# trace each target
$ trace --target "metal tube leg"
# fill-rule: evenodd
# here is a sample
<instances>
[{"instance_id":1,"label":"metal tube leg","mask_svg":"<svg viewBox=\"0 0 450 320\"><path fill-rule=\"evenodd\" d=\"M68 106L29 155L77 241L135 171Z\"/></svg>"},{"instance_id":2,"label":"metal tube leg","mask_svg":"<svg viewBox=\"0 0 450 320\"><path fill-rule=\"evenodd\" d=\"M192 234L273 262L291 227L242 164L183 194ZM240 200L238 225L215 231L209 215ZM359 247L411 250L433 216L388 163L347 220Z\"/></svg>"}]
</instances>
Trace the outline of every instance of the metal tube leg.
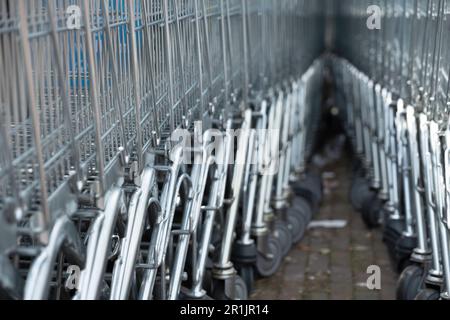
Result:
<instances>
[{"instance_id":1,"label":"metal tube leg","mask_svg":"<svg viewBox=\"0 0 450 320\"><path fill-rule=\"evenodd\" d=\"M243 177L245 167L245 163L248 145L248 137L249 133L248 130L251 120L251 110L245 110L244 121L242 126L242 130L239 136L236 154L236 162L234 165L234 171L232 181L232 188L233 200L227 212L222 241L221 250L218 261L215 263L214 274L221 278L223 276L228 277L234 274L233 266L230 260L232 240L233 242L233 236L240 196L240 189Z\"/></svg>"}]
</instances>

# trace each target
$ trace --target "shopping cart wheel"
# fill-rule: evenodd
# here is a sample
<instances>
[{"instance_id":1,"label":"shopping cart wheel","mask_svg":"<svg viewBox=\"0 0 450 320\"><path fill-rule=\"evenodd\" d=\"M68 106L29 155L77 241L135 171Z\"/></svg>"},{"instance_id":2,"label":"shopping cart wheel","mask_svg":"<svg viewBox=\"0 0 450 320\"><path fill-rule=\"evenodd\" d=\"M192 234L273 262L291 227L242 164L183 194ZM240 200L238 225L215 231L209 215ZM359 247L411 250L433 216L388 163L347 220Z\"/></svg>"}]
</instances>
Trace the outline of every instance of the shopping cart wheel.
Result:
<instances>
[{"instance_id":1,"label":"shopping cart wheel","mask_svg":"<svg viewBox=\"0 0 450 320\"><path fill-rule=\"evenodd\" d=\"M440 299L440 295L439 291L430 288L426 288L421 290L420 291L415 298L415 300L438 300Z\"/></svg>"},{"instance_id":2,"label":"shopping cart wheel","mask_svg":"<svg viewBox=\"0 0 450 320\"><path fill-rule=\"evenodd\" d=\"M234 289L233 300L247 300L248 298L248 290L245 282L240 276L236 275L234 278Z\"/></svg>"},{"instance_id":3,"label":"shopping cart wheel","mask_svg":"<svg viewBox=\"0 0 450 320\"><path fill-rule=\"evenodd\" d=\"M414 264L410 265L403 270L398 280L396 296L397 300L413 300L417 296L420 291L421 286L423 278L424 272L423 268L420 265Z\"/></svg>"},{"instance_id":4,"label":"shopping cart wheel","mask_svg":"<svg viewBox=\"0 0 450 320\"><path fill-rule=\"evenodd\" d=\"M276 222L275 220L273 234L279 241L281 246L281 251L283 256L287 255L292 245L292 239L291 232L288 227L288 226L284 221L278 220Z\"/></svg>"},{"instance_id":5,"label":"shopping cart wheel","mask_svg":"<svg viewBox=\"0 0 450 320\"><path fill-rule=\"evenodd\" d=\"M276 272L280 265L282 256L282 251L280 243L278 239L271 235L267 235L267 252L261 253L263 252L258 252L256 264L256 270L258 274L262 277L268 277L272 275Z\"/></svg>"},{"instance_id":6,"label":"shopping cart wheel","mask_svg":"<svg viewBox=\"0 0 450 320\"><path fill-rule=\"evenodd\" d=\"M402 235L398 240L395 246L395 251L397 263L396 267L398 272L401 272L408 266L412 263L410 259L412 253L414 249L417 245L417 237L413 236L408 236Z\"/></svg>"},{"instance_id":7,"label":"shopping cart wheel","mask_svg":"<svg viewBox=\"0 0 450 320\"><path fill-rule=\"evenodd\" d=\"M238 275L233 276L233 277L222 280L216 279L214 281L213 298L219 300L248 300L248 293L245 281Z\"/></svg>"},{"instance_id":8,"label":"shopping cart wheel","mask_svg":"<svg viewBox=\"0 0 450 320\"><path fill-rule=\"evenodd\" d=\"M249 295L253 292L254 276L254 270L252 265L247 265L239 268L239 275L245 283L247 290L248 295Z\"/></svg>"},{"instance_id":9,"label":"shopping cart wheel","mask_svg":"<svg viewBox=\"0 0 450 320\"><path fill-rule=\"evenodd\" d=\"M239 274L246 284L248 291L248 295L252 291L254 279L254 271L253 269L257 259L257 250L255 242L245 244L239 241L235 241L233 244L232 255L232 261L237 270Z\"/></svg>"},{"instance_id":10,"label":"shopping cart wheel","mask_svg":"<svg viewBox=\"0 0 450 320\"><path fill-rule=\"evenodd\" d=\"M366 226L370 229L372 229L380 226L381 222L382 210L382 205L383 205L381 201L378 197L376 193L372 193L370 197L366 198L362 205L361 211L361 215L364 222Z\"/></svg>"},{"instance_id":11,"label":"shopping cart wheel","mask_svg":"<svg viewBox=\"0 0 450 320\"><path fill-rule=\"evenodd\" d=\"M311 172L307 172L303 178L296 182L292 186L292 190L295 195L305 198L309 203L313 209L314 212L317 212L321 201L323 196L322 180L320 174L315 173Z\"/></svg>"},{"instance_id":12,"label":"shopping cart wheel","mask_svg":"<svg viewBox=\"0 0 450 320\"><path fill-rule=\"evenodd\" d=\"M291 233L292 239L292 243L295 244L299 242L303 237L306 229L307 223L307 218L306 214L302 212L299 208L296 208L292 207L294 208L289 208L287 212L287 217L289 229Z\"/></svg>"},{"instance_id":13,"label":"shopping cart wheel","mask_svg":"<svg viewBox=\"0 0 450 320\"><path fill-rule=\"evenodd\" d=\"M292 200L291 207L295 210L301 212L303 216L305 216L307 224L311 221L312 217L312 210L311 205L302 197L296 196L292 198Z\"/></svg>"},{"instance_id":14,"label":"shopping cart wheel","mask_svg":"<svg viewBox=\"0 0 450 320\"><path fill-rule=\"evenodd\" d=\"M350 201L353 207L357 211L361 211L365 202L373 196L373 192L370 188L369 184L365 178L360 176L357 176L353 178L350 190Z\"/></svg>"},{"instance_id":15,"label":"shopping cart wheel","mask_svg":"<svg viewBox=\"0 0 450 320\"><path fill-rule=\"evenodd\" d=\"M388 250L389 256L393 264L397 264L397 257L395 249L397 241L402 235L404 224L404 219L393 219L389 217L389 213L385 212L386 216L383 231L383 242L385 243Z\"/></svg>"}]
</instances>

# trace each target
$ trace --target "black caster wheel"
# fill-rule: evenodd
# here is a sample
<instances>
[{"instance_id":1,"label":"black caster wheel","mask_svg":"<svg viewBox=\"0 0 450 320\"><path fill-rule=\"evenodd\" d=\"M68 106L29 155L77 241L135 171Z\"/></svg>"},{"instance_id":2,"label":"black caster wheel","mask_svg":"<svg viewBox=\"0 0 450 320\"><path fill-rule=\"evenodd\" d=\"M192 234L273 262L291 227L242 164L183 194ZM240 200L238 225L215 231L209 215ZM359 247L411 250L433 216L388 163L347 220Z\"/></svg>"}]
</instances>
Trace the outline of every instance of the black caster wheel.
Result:
<instances>
[{"instance_id":1,"label":"black caster wheel","mask_svg":"<svg viewBox=\"0 0 450 320\"><path fill-rule=\"evenodd\" d=\"M247 300L248 298L248 290L245 282L240 276L236 275L233 280L234 280L234 292L229 294L232 296L232 300Z\"/></svg>"},{"instance_id":2,"label":"black caster wheel","mask_svg":"<svg viewBox=\"0 0 450 320\"><path fill-rule=\"evenodd\" d=\"M248 294L246 285L243 279L240 276L236 275L232 277L224 280L217 280L219 279L214 280L213 296L212 297L217 300L248 300Z\"/></svg>"},{"instance_id":3,"label":"black caster wheel","mask_svg":"<svg viewBox=\"0 0 450 320\"><path fill-rule=\"evenodd\" d=\"M397 256L395 248L398 240L402 235L404 224L404 219L391 219L386 211L386 216L383 231L383 242L386 244L391 262L395 265L399 264L397 261Z\"/></svg>"},{"instance_id":4,"label":"black caster wheel","mask_svg":"<svg viewBox=\"0 0 450 320\"><path fill-rule=\"evenodd\" d=\"M438 300L440 299L440 295L439 291L433 289L427 288L419 291L419 292L415 298L415 300Z\"/></svg>"},{"instance_id":5,"label":"black caster wheel","mask_svg":"<svg viewBox=\"0 0 450 320\"><path fill-rule=\"evenodd\" d=\"M288 227L286 223L278 220L274 223L274 227L273 234L279 241L281 246L281 252L283 256L287 255L292 245L292 239L291 232Z\"/></svg>"},{"instance_id":6,"label":"black caster wheel","mask_svg":"<svg viewBox=\"0 0 450 320\"><path fill-rule=\"evenodd\" d=\"M245 244L236 240L233 245L232 256L232 261L238 271L238 273L245 283L248 290L248 294L250 294L253 288L254 276L254 271L253 267L256 263L257 259L257 248L254 242Z\"/></svg>"},{"instance_id":7,"label":"black caster wheel","mask_svg":"<svg viewBox=\"0 0 450 320\"><path fill-rule=\"evenodd\" d=\"M280 265L282 256L282 251L280 243L278 239L271 235L267 236L267 252L264 253L258 252L256 264L256 270L259 276L264 277L268 277L273 275L278 269Z\"/></svg>"},{"instance_id":8,"label":"black caster wheel","mask_svg":"<svg viewBox=\"0 0 450 320\"><path fill-rule=\"evenodd\" d=\"M249 295L253 292L254 276L254 270L252 265L248 265L246 266L242 266L239 270L239 275L241 278L245 283L247 290L247 294Z\"/></svg>"},{"instance_id":9,"label":"black caster wheel","mask_svg":"<svg viewBox=\"0 0 450 320\"><path fill-rule=\"evenodd\" d=\"M308 201L301 197L297 196L296 196L292 198L291 208L295 210L300 212L306 219L307 224L311 221L312 217L312 210L311 206L308 202Z\"/></svg>"},{"instance_id":10,"label":"black caster wheel","mask_svg":"<svg viewBox=\"0 0 450 320\"><path fill-rule=\"evenodd\" d=\"M422 284L424 271L422 267L416 264L412 264L414 265L410 265L403 270L399 278L397 286L396 296L397 300L414 300L417 295L419 294L420 290Z\"/></svg>"},{"instance_id":11,"label":"black caster wheel","mask_svg":"<svg viewBox=\"0 0 450 320\"><path fill-rule=\"evenodd\" d=\"M365 202L372 197L374 193L370 188L369 184L365 178L360 176L355 176L353 179L350 190L350 201L353 207L357 211L361 211Z\"/></svg>"},{"instance_id":12,"label":"black caster wheel","mask_svg":"<svg viewBox=\"0 0 450 320\"><path fill-rule=\"evenodd\" d=\"M397 262L396 267L398 272L400 273L408 266L412 264L410 258L412 253L414 249L417 245L417 238L415 237L406 236L402 235L398 240L395 246L395 259Z\"/></svg>"},{"instance_id":13,"label":"black caster wheel","mask_svg":"<svg viewBox=\"0 0 450 320\"><path fill-rule=\"evenodd\" d=\"M322 177L320 173L309 172L308 174L307 172L307 181L310 181L311 185L311 189L313 190L314 194L316 197L319 204L323 199L323 184Z\"/></svg>"},{"instance_id":14,"label":"black caster wheel","mask_svg":"<svg viewBox=\"0 0 450 320\"><path fill-rule=\"evenodd\" d=\"M361 212L362 218L366 226L371 229L381 226L382 209L382 205L383 206L381 201L378 197L376 193L372 193L372 196L364 201L362 205Z\"/></svg>"},{"instance_id":15,"label":"black caster wheel","mask_svg":"<svg viewBox=\"0 0 450 320\"><path fill-rule=\"evenodd\" d=\"M296 182L292 186L292 190L295 195L305 198L313 209L313 212L317 212L321 201L323 196L323 192L321 176L319 174L308 172L303 178Z\"/></svg>"},{"instance_id":16,"label":"black caster wheel","mask_svg":"<svg viewBox=\"0 0 450 320\"><path fill-rule=\"evenodd\" d=\"M296 208L289 208L287 212L287 217L289 229L291 233L292 243L295 244L299 242L303 237L305 233L307 225L307 217L300 211Z\"/></svg>"}]
</instances>

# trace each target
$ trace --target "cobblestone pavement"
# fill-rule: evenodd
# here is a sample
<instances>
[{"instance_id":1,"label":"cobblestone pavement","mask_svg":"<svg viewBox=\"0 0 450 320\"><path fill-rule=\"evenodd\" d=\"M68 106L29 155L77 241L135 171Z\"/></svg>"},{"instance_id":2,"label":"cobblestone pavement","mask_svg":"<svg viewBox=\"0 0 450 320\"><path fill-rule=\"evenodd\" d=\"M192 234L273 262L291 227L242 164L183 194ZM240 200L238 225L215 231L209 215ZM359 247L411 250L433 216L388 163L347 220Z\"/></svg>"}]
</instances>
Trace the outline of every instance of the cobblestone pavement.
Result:
<instances>
[{"instance_id":1,"label":"cobblestone pavement","mask_svg":"<svg viewBox=\"0 0 450 320\"><path fill-rule=\"evenodd\" d=\"M379 230L369 231L364 225L359 213L354 211L348 199L348 192L350 185L350 170L348 161L342 160L324 170L335 173L334 179L325 181L325 195L320 211L314 218L315 220L330 219L344 219L348 222L346 227L339 229L329 229L317 228L308 230L304 239L289 252L278 272L270 278L257 280L251 299L312 300L347 300L351 299L374 300L382 299L387 300L395 299L395 291L397 276L391 267L387 251L381 239L381 234ZM370 290L365 286L368 276L367 267L371 265L378 265L381 269L381 290Z\"/></svg>"}]
</instances>

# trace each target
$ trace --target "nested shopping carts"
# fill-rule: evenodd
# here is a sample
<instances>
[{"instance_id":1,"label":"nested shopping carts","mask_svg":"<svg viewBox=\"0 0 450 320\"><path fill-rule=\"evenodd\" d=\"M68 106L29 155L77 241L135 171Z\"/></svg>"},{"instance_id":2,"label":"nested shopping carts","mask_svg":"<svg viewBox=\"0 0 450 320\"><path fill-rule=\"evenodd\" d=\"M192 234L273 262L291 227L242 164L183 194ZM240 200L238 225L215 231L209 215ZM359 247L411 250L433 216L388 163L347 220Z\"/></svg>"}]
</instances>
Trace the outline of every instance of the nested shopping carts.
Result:
<instances>
[{"instance_id":1,"label":"nested shopping carts","mask_svg":"<svg viewBox=\"0 0 450 320\"><path fill-rule=\"evenodd\" d=\"M301 239L314 207L321 198L318 181L313 191L305 182L307 161L319 119L323 61L318 58L323 49L324 27L321 2L302 0L219 0L0 0L0 148L0 292L2 297L21 299L199 299L210 297L222 299L245 299L251 287L255 271L261 276L273 275L291 244Z\"/></svg>"},{"instance_id":2,"label":"nested shopping carts","mask_svg":"<svg viewBox=\"0 0 450 320\"><path fill-rule=\"evenodd\" d=\"M352 141L358 160L353 186L352 202L361 211L366 222L371 227L382 224L384 238L397 269L401 273L397 293L398 299L448 299L450 286L450 266L448 241L449 233L448 217L449 207L448 107L449 81L449 52L447 35L449 2L444 0L407 1L346 1L335 7L337 31L336 42L337 52L348 60L331 57L333 69L337 79L338 98L347 132ZM373 19L378 19L378 27Z\"/></svg>"}]
</instances>

